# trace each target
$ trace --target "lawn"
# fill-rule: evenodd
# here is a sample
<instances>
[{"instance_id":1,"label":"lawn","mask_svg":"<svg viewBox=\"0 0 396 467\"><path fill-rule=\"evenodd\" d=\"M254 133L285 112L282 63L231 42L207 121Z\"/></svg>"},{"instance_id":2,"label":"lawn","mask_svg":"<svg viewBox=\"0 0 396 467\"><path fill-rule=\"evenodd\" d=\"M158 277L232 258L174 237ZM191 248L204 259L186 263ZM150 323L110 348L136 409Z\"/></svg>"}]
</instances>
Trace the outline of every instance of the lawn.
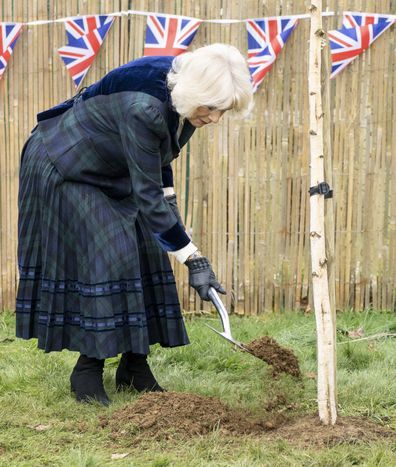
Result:
<instances>
[{"instance_id":1,"label":"lawn","mask_svg":"<svg viewBox=\"0 0 396 467\"><path fill-rule=\"evenodd\" d=\"M0 317L0 466L8 466L128 466L247 466L396 466L396 444L394 439L386 438L368 442L358 440L319 447L300 446L282 439L269 441L259 436L224 435L217 428L207 435L176 439L114 439L109 426L104 426L99 421L139 399L139 394L115 393L114 378L117 358L107 360L105 370L105 387L113 402L109 408L76 403L70 395L69 375L77 357L76 353L67 352L46 354L36 349L36 342L16 340L14 336L14 317L12 313L2 313ZM298 357L304 377L301 382L285 374L274 381L268 365L250 355L234 351L230 345L207 328L204 323L220 326L215 316L187 318L186 322L192 344L183 348L165 349L155 346L150 356L151 366L160 384L172 391L193 393L203 397L214 396L232 408L258 414L280 395L286 417L297 417L316 412L315 351L315 316L295 313L268 314L259 317L243 318L232 316L231 324L236 338L245 343L267 334L274 337L280 344L293 350ZM357 341L348 337L348 332L362 328L364 335L396 331L396 314L370 312L361 313L345 312L338 315L338 400L340 417L359 416L396 430L396 337Z\"/></svg>"}]
</instances>

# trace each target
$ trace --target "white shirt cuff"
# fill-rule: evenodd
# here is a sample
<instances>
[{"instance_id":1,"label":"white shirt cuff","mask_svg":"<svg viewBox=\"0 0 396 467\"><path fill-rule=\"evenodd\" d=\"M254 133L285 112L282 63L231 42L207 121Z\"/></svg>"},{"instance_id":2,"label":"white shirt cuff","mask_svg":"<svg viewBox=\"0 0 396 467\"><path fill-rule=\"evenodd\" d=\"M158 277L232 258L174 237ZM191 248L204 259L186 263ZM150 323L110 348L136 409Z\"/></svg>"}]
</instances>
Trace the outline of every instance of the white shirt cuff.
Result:
<instances>
[{"instance_id":1,"label":"white shirt cuff","mask_svg":"<svg viewBox=\"0 0 396 467\"><path fill-rule=\"evenodd\" d=\"M184 247L178 250L174 251L170 251L169 253L175 257L177 261L183 264L187 259L190 255L197 251L198 251L198 247L196 246L191 242Z\"/></svg>"},{"instance_id":2,"label":"white shirt cuff","mask_svg":"<svg viewBox=\"0 0 396 467\"><path fill-rule=\"evenodd\" d=\"M163 187L164 196L170 196L175 194L174 187L165 187L164 189Z\"/></svg>"}]
</instances>

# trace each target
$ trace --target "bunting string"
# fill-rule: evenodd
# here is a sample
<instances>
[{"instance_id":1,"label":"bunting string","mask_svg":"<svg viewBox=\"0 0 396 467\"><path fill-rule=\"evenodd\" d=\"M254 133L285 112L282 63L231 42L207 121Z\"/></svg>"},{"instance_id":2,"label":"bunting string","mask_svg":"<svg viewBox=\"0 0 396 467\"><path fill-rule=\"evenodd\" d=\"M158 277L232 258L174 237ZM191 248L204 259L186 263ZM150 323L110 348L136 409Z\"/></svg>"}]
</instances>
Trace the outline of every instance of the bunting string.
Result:
<instances>
[{"instance_id":1,"label":"bunting string","mask_svg":"<svg viewBox=\"0 0 396 467\"><path fill-rule=\"evenodd\" d=\"M151 12L135 10L125 10L116 12L108 13L101 13L96 15L114 16L119 17L132 15L145 16L149 16L158 15L158 12ZM35 26L48 24L55 23L61 23L72 20L77 16L72 17L68 17L60 18L52 20L39 20L27 22L21 22L25 26ZM228 19L219 18L215 19L201 19L198 21L210 23L227 24L242 23L248 21L248 19ZM295 15L288 15L288 17L293 17L299 19L306 19L310 18L310 14L299 14ZM335 15L335 13L331 11L326 12L322 12L322 16L326 17ZM181 16L176 15L161 13L162 16L172 18L177 18ZM193 20L197 20L197 18L183 16L183 18ZM275 16L273 17L265 17L268 19L272 19L276 18ZM222 14L220 11L220 17Z\"/></svg>"}]
</instances>

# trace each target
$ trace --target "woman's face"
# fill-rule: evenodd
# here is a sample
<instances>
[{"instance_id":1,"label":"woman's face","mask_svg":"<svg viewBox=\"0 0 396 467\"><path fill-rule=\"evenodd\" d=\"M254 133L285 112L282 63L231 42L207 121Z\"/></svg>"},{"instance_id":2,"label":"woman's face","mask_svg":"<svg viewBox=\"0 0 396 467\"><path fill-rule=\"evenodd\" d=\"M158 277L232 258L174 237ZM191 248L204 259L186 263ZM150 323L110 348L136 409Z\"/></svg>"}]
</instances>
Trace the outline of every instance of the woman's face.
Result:
<instances>
[{"instance_id":1,"label":"woman's face","mask_svg":"<svg viewBox=\"0 0 396 467\"><path fill-rule=\"evenodd\" d=\"M218 123L218 122L222 116L227 110L221 110L206 106L199 106L195 111L192 116L186 119L195 127L200 128L207 124L212 123Z\"/></svg>"}]
</instances>

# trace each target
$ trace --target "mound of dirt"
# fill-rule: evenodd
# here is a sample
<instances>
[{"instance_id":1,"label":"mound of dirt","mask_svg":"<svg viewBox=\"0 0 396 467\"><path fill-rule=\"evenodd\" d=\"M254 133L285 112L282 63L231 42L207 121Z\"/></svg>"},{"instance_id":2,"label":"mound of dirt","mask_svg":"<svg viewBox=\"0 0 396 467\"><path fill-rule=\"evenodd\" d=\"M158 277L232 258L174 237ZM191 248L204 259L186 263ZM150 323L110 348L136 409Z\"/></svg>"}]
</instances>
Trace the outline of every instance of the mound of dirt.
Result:
<instances>
[{"instance_id":1,"label":"mound of dirt","mask_svg":"<svg viewBox=\"0 0 396 467\"><path fill-rule=\"evenodd\" d=\"M162 393L147 393L143 395L135 402L113 413L110 418L105 416L101 417L101 427L109 426L111 430L113 439L132 437L134 441L146 438L155 439L188 438L207 434L217 429L225 434L245 435L250 434L259 434L272 429L281 424L286 417L279 414L272 415L260 421L252 420L248 413L230 408L214 397L203 397L195 394L170 392Z\"/></svg>"},{"instance_id":2,"label":"mound of dirt","mask_svg":"<svg viewBox=\"0 0 396 467\"><path fill-rule=\"evenodd\" d=\"M323 426L316 415L288 418L278 411L265 413L259 419L254 420L247 411L231 409L214 397L205 397L187 393L167 392L163 393L148 393L141 396L138 400L111 414L102 416L100 422L101 427L110 427L112 441L133 445L147 439L163 440L176 439L189 439L195 436L203 436L218 429L224 436L253 436L268 441L284 440L292 444L303 447L328 447L336 444L374 441L383 438L396 439L396 431L373 422L366 418L352 417L339 418L335 426ZM283 405L283 400L275 400L274 406ZM267 409L275 408L270 404Z\"/></svg>"},{"instance_id":3,"label":"mound of dirt","mask_svg":"<svg viewBox=\"0 0 396 467\"><path fill-rule=\"evenodd\" d=\"M297 378L301 378L301 373L297 357L295 355L291 350L281 346L272 338L268 336L264 336L244 345L248 351L258 358L263 360L268 364L272 366L272 373L273 377L277 377L282 372L289 374Z\"/></svg>"},{"instance_id":4,"label":"mound of dirt","mask_svg":"<svg viewBox=\"0 0 396 467\"><path fill-rule=\"evenodd\" d=\"M354 444L360 441L368 442L378 440L382 438L396 439L396 431L376 423L366 418L360 417L339 417L335 426L326 426L322 425L318 417L314 415L308 415L290 420L272 432L265 434L265 439L270 440L278 440L282 439L300 447L330 447L342 443Z\"/></svg>"}]
</instances>

